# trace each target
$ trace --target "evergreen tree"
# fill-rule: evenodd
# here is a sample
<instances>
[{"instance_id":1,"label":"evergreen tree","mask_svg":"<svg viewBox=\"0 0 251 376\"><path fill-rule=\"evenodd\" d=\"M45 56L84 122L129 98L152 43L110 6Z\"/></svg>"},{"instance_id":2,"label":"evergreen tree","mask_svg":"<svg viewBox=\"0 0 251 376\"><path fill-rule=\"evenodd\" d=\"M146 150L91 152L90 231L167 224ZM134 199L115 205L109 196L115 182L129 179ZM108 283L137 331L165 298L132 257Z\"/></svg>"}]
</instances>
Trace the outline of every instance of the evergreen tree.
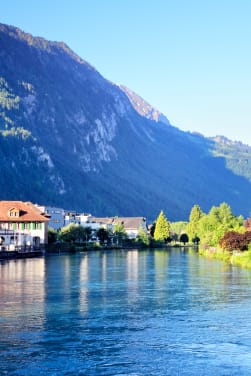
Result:
<instances>
[{"instance_id":1,"label":"evergreen tree","mask_svg":"<svg viewBox=\"0 0 251 376\"><path fill-rule=\"evenodd\" d=\"M169 237L170 235L170 224L165 216L163 211L161 211L157 219L154 234L154 239L157 241L163 241Z\"/></svg>"}]
</instances>

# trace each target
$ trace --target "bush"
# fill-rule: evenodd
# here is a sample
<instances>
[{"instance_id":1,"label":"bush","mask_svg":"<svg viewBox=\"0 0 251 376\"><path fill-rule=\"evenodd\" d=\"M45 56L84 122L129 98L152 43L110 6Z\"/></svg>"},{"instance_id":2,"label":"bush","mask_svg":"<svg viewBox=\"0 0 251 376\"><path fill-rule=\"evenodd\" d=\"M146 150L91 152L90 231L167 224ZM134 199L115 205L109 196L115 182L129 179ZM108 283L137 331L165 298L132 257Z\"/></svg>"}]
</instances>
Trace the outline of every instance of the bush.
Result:
<instances>
[{"instance_id":1,"label":"bush","mask_svg":"<svg viewBox=\"0 0 251 376\"><path fill-rule=\"evenodd\" d=\"M243 234L239 233L235 231L230 231L225 233L225 235L221 238L219 243L222 248L223 249L227 251L231 252L235 250L240 251L244 251L248 249L251 242L251 232L247 232Z\"/></svg>"}]
</instances>

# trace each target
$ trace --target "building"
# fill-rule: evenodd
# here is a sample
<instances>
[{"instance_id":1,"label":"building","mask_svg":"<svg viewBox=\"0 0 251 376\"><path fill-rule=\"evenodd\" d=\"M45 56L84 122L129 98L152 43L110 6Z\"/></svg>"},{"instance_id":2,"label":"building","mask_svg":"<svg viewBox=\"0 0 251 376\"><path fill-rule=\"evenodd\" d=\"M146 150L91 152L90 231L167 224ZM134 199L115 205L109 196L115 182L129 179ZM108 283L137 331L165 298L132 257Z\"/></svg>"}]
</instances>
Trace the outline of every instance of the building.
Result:
<instances>
[{"instance_id":1,"label":"building","mask_svg":"<svg viewBox=\"0 0 251 376\"><path fill-rule=\"evenodd\" d=\"M93 227L94 225L97 230L100 228L103 228L109 231L113 231L113 227L114 217L92 217Z\"/></svg>"},{"instance_id":2,"label":"building","mask_svg":"<svg viewBox=\"0 0 251 376\"><path fill-rule=\"evenodd\" d=\"M147 234L147 231L146 218L142 217L115 217L114 220L113 224L115 227L116 223L121 223L123 226L127 234L129 239L134 239L138 236L139 230L141 227Z\"/></svg>"},{"instance_id":3,"label":"building","mask_svg":"<svg viewBox=\"0 0 251 376\"><path fill-rule=\"evenodd\" d=\"M53 228L54 230L58 230L65 226L65 216L64 209L55 207L48 206L44 206L36 205L41 212L46 216L47 216L49 220L48 225L49 228Z\"/></svg>"},{"instance_id":4,"label":"building","mask_svg":"<svg viewBox=\"0 0 251 376\"><path fill-rule=\"evenodd\" d=\"M48 242L48 218L42 214L40 210L33 204L29 202L15 201L0 201L0 250L14 250L21 247L26 248L35 249L39 248Z\"/></svg>"},{"instance_id":5,"label":"building","mask_svg":"<svg viewBox=\"0 0 251 376\"><path fill-rule=\"evenodd\" d=\"M138 236L139 230L141 227L147 234L147 231L146 218L142 217L102 217L104 218L97 217L93 217L93 221L100 225L99 226L99 227L103 227L107 229L108 230L112 230L113 232L115 227L118 223L122 224L127 234L129 239L134 239Z\"/></svg>"},{"instance_id":6,"label":"building","mask_svg":"<svg viewBox=\"0 0 251 376\"><path fill-rule=\"evenodd\" d=\"M86 225L92 217L91 214L83 213L78 213L75 211L65 211L64 218L64 226L67 226L72 223L74 224L78 224L83 226L87 226Z\"/></svg>"}]
</instances>

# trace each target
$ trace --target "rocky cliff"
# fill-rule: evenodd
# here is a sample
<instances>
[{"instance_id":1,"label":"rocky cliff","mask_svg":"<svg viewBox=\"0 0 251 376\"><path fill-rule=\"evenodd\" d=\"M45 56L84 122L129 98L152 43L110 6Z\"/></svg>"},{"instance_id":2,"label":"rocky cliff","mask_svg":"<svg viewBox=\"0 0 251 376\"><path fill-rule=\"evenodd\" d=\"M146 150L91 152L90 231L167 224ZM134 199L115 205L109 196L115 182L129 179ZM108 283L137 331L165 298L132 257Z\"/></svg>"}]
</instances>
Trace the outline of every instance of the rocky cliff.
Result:
<instances>
[{"instance_id":1,"label":"rocky cliff","mask_svg":"<svg viewBox=\"0 0 251 376\"><path fill-rule=\"evenodd\" d=\"M183 132L170 124L166 117L129 89L115 85L105 79L88 63L79 57L64 43L50 42L42 38L34 37L14 27L0 24L0 169L1 199L31 200L40 204L47 204L90 212L95 215L118 215L129 216L142 215L154 220L162 208L170 220L186 219L192 206L197 203L205 210L223 201L229 203L237 214L248 215L251 205L250 194L250 148L246 146L248 155L239 155L238 159L243 167L246 158L248 168L238 170L226 162L230 161L236 148L233 144L231 151L217 147L223 143L217 139L207 139L202 136Z\"/></svg>"}]
</instances>

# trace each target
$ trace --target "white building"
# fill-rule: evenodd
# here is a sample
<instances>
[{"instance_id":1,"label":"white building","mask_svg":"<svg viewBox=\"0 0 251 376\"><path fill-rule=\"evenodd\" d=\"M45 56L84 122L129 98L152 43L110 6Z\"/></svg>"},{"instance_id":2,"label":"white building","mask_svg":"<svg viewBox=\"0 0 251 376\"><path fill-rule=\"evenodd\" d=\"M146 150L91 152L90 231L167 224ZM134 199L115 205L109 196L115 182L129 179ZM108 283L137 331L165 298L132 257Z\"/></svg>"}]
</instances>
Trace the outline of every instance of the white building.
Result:
<instances>
[{"instance_id":1,"label":"white building","mask_svg":"<svg viewBox=\"0 0 251 376\"><path fill-rule=\"evenodd\" d=\"M64 226L66 226L72 223L75 224L83 225L89 222L89 219L92 217L91 214L83 213L78 213L75 211L65 211L64 216Z\"/></svg>"},{"instance_id":2,"label":"white building","mask_svg":"<svg viewBox=\"0 0 251 376\"><path fill-rule=\"evenodd\" d=\"M17 247L22 247L39 248L48 242L48 220L35 205L29 202L15 201L0 201L0 250L13 250Z\"/></svg>"},{"instance_id":3,"label":"white building","mask_svg":"<svg viewBox=\"0 0 251 376\"><path fill-rule=\"evenodd\" d=\"M98 224L98 228L103 227L107 229L108 230L114 231L115 226L119 223L122 224L129 239L134 239L138 236L139 230L141 227L147 234L147 229L146 218L144 217L102 217L104 218L97 217L93 217L93 221L94 221Z\"/></svg>"}]
</instances>

